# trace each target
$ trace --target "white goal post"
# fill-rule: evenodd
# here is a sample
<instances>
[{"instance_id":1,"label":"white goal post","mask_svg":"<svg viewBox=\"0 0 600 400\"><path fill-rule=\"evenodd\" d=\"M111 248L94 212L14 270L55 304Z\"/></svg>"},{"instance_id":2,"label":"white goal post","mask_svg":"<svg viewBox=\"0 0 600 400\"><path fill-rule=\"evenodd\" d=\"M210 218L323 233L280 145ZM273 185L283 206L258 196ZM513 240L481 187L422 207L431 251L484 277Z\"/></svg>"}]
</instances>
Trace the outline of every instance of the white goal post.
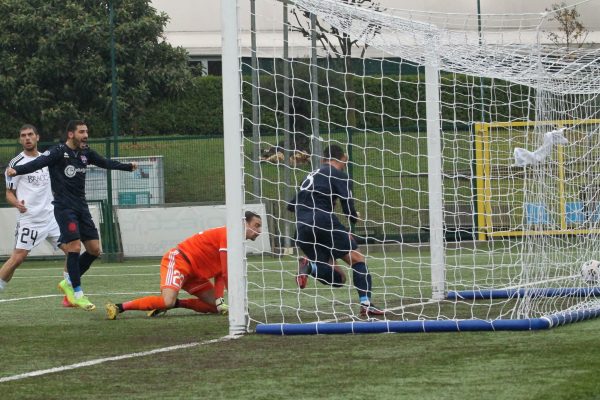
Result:
<instances>
[{"instance_id":1,"label":"white goal post","mask_svg":"<svg viewBox=\"0 0 600 400\"><path fill-rule=\"evenodd\" d=\"M223 75L226 181L229 239L229 268L230 334L251 331L280 334L543 329L600 315L599 282L580 272L582 264L600 258L600 114L600 48L591 46L562 46L550 42L545 35L555 27L552 13L489 15L450 14L383 8L376 1L316 0L222 0L223 44ZM314 263L305 288L297 286L298 258L303 255L296 244L296 216L286 208L308 174L322 166L323 150L332 145L341 146L348 155L349 188L360 217L354 226L338 206L335 213L355 238L371 276L372 302L385 311L383 315L364 314L355 283L361 266L335 262L347 279L341 284L322 284ZM266 210L272 253L245 258L242 211L244 203L261 203Z\"/></svg>"}]
</instances>

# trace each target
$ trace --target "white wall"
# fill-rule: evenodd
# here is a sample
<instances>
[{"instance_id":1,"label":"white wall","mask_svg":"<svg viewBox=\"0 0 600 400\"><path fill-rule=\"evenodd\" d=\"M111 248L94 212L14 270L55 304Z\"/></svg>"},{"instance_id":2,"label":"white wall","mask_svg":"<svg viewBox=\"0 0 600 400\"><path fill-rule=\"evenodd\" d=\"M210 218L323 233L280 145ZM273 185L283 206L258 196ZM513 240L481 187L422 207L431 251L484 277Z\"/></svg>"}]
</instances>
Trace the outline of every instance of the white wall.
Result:
<instances>
[{"instance_id":1,"label":"white wall","mask_svg":"<svg viewBox=\"0 0 600 400\"><path fill-rule=\"evenodd\" d=\"M18 211L14 208L0 208L0 257L6 258L10 256L14 249L14 237L17 215ZM53 251L52 246L45 240L30 252L30 257L41 256L61 256L64 254L61 250ZM100 213L99 208L95 205L89 205L91 215L96 227L99 227L100 217Z\"/></svg>"},{"instance_id":2,"label":"white wall","mask_svg":"<svg viewBox=\"0 0 600 400\"><path fill-rule=\"evenodd\" d=\"M122 208L117 210L121 238L125 257L140 257L145 256L160 257L167 251L189 236L206 229L226 225L226 210L224 205L216 206L153 207L149 208ZM14 247L14 234L17 210L13 208L0 208L0 257L7 258L12 254ZM250 210L260 215L263 220L262 234L254 242L246 241L246 253L262 253L271 251L265 206L261 204L246 205L245 210ZM53 251L50 245L45 241L31 252L31 256L60 256L64 254L60 251ZM98 207L90 204L90 211L95 224L99 227L100 215Z\"/></svg>"},{"instance_id":3,"label":"white wall","mask_svg":"<svg viewBox=\"0 0 600 400\"><path fill-rule=\"evenodd\" d=\"M158 10L166 13L171 17L165 32L168 41L174 45L186 48L191 55L210 56L221 55L221 32L220 1L198 0L153 0L152 5ZM392 10L416 10L432 12L477 15L477 0L456 0L452 1L434 0L407 1L395 0L380 0L381 4L395 14L406 14L399 11L395 12ZM281 31L282 11L281 6L273 7L274 2L261 0L257 0L257 15L265 15L259 28L262 32L259 38L258 48L281 47L282 35ZM560 0L480 0L481 14L542 13ZM589 2L577 5L577 9L581 15L580 20L590 32L588 42L600 43L600 0L590 0ZM242 33L240 38L242 48L248 49L250 45L250 0L239 0L239 13ZM307 39L292 34L290 38L290 52L292 56L307 56ZM476 29L476 18L470 18L469 29ZM580 0L567 0L567 4L578 4ZM274 21L267 26L263 24L265 20ZM249 55L248 51L244 49L244 55Z\"/></svg>"},{"instance_id":4,"label":"white wall","mask_svg":"<svg viewBox=\"0 0 600 400\"><path fill-rule=\"evenodd\" d=\"M123 208L117 210L124 256L129 257L154 256L160 257L166 252L188 237L206 229L226 225L226 206L189 206L187 207ZM262 233L255 242L246 241L246 249L248 253L261 253L271 251L267 223L267 219L264 205L247 205L244 210L250 210L260 215L263 220L263 228Z\"/></svg>"}]
</instances>

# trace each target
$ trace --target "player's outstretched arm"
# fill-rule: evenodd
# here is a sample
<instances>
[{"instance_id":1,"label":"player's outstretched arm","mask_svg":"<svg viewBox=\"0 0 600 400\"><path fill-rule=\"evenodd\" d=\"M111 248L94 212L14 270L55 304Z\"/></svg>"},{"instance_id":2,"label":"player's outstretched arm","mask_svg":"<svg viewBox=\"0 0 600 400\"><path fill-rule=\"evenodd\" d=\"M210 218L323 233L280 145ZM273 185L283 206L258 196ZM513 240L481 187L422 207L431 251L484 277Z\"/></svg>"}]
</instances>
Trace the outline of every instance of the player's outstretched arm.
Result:
<instances>
[{"instance_id":1,"label":"player's outstretched arm","mask_svg":"<svg viewBox=\"0 0 600 400\"><path fill-rule=\"evenodd\" d=\"M10 177L18 175L22 175L30 173L38 170L49 165L54 163L56 159L62 157L62 153L55 151L50 151L44 153L35 159L25 164L19 165L12 168L7 168L6 175Z\"/></svg>"},{"instance_id":2,"label":"player's outstretched arm","mask_svg":"<svg viewBox=\"0 0 600 400\"><path fill-rule=\"evenodd\" d=\"M104 169L118 170L127 171L133 171L137 169L137 162L127 163L122 163L118 161L108 159L102 156L96 152L91 149L88 154L88 158L90 163Z\"/></svg>"}]
</instances>

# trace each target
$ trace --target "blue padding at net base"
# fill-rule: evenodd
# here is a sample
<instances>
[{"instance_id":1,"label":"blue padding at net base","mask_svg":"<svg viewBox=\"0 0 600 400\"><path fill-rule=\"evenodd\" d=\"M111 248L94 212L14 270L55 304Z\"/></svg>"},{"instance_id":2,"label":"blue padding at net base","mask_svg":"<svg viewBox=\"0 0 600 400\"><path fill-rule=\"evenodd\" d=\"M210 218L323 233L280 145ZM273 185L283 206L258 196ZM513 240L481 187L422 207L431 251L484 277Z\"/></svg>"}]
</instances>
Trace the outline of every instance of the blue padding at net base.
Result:
<instances>
[{"instance_id":1,"label":"blue padding at net base","mask_svg":"<svg viewBox=\"0 0 600 400\"><path fill-rule=\"evenodd\" d=\"M449 300L478 299L495 299L519 297L549 297L572 296L581 297L596 296L600 296L600 287L590 287L568 288L530 288L508 289L475 290L455 291L449 291L445 297Z\"/></svg>"},{"instance_id":2,"label":"blue padding at net base","mask_svg":"<svg viewBox=\"0 0 600 400\"><path fill-rule=\"evenodd\" d=\"M389 333L417 333L440 332L479 331L509 331L540 330L547 329L600 316L600 308L596 309L581 310L554 314L539 318L495 320L491 321L481 320L436 320L414 321L377 321L369 322L321 323L290 324L286 323L270 324L258 324L255 332L259 334L284 335L335 334Z\"/></svg>"},{"instance_id":3,"label":"blue padding at net base","mask_svg":"<svg viewBox=\"0 0 600 400\"><path fill-rule=\"evenodd\" d=\"M588 309L556 313L544 317L524 319L472 320L430 320L408 321L373 321L367 322L361 321L336 323L272 324L259 324L256 328L256 332L260 334L287 335L320 334L397 333L478 331L535 330L547 329L600 316L600 308ZM580 288L532 288L455 291L449 291L447 295L448 300L509 298L520 297L551 297L566 296L589 297L600 296L600 287L582 287Z\"/></svg>"}]
</instances>

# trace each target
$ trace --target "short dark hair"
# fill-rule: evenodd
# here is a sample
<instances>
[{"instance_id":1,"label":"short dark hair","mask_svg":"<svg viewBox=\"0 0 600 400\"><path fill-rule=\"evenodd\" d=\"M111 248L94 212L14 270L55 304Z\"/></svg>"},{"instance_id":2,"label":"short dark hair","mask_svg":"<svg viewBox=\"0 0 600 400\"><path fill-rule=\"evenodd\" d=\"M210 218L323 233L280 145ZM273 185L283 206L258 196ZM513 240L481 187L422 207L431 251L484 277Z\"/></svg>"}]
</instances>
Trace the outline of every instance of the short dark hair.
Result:
<instances>
[{"instance_id":1,"label":"short dark hair","mask_svg":"<svg viewBox=\"0 0 600 400\"><path fill-rule=\"evenodd\" d=\"M327 159L333 159L342 160L342 159L345 155L345 153L341 146L337 145L331 145L325 149L323 153L324 158Z\"/></svg>"},{"instance_id":2,"label":"short dark hair","mask_svg":"<svg viewBox=\"0 0 600 400\"><path fill-rule=\"evenodd\" d=\"M38 130L37 129L34 125L30 124L25 124L21 126L19 130L19 133L23 131L24 130L28 129L32 129L35 134L39 136Z\"/></svg>"},{"instance_id":3,"label":"short dark hair","mask_svg":"<svg viewBox=\"0 0 600 400\"><path fill-rule=\"evenodd\" d=\"M74 119L76 120L71 120L67 123L66 132L74 132L79 125L87 125L85 121Z\"/></svg>"},{"instance_id":4,"label":"short dark hair","mask_svg":"<svg viewBox=\"0 0 600 400\"><path fill-rule=\"evenodd\" d=\"M261 219L260 215L251 211L245 211L245 220L248 224L253 218L256 218Z\"/></svg>"},{"instance_id":5,"label":"short dark hair","mask_svg":"<svg viewBox=\"0 0 600 400\"><path fill-rule=\"evenodd\" d=\"M72 120L70 120L67 124L66 130L65 131L59 140L63 143L67 142L68 136L68 132L74 132L79 125L87 125L85 121L76 119Z\"/></svg>"}]
</instances>

